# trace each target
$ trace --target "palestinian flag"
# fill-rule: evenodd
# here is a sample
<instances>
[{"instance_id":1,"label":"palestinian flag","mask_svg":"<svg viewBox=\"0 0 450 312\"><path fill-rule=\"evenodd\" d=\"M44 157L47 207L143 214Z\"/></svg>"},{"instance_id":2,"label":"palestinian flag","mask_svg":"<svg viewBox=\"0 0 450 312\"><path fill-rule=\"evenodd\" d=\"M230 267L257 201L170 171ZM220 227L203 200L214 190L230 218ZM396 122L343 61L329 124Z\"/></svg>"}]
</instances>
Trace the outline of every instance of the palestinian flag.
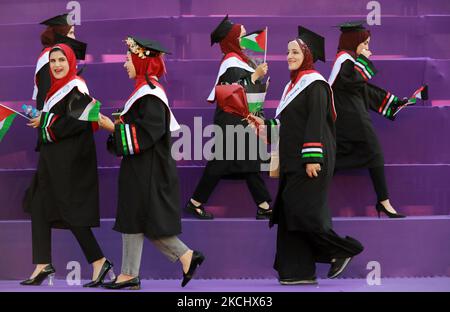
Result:
<instances>
[{"instance_id":1,"label":"palestinian flag","mask_svg":"<svg viewBox=\"0 0 450 312\"><path fill-rule=\"evenodd\" d=\"M92 99L92 100L86 107L81 115L78 119L80 120L87 121L95 122L99 120L99 115L101 103L97 100L96 99Z\"/></svg>"},{"instance_id":2,"label":"palestinian flag","mask_svg":"<svg viewBox=\"0 0 450 312\"><path fill-rule=\"evenodd\" d=\"M417 99L426 100L428 99L428 87L427 85L423 85L413 93L412 97L410 98L408 102L415 104L417 101Z\"/></svg>"},{"instance_id":3,"label":"palestinian flag","mask_svg":"<svg viewBox=\"0 0 450 312\"><path fill-rule=\"evenodd\" d=\"M0 104L0 141L2 140L6 133L9 129L14 119L17 115L16 112Z\"/></svg>"},{"instance_id":4,"label":"palestinian flag","mask_svg":"<svg viewBox=\"0 0 450 312\"><path fill-rule=\"evenodd\" d=\"M266 46L267 35L267 31L268 30L264 29L262 30L256 31L241 37L241 46L247 49L257 52L265 52Z\"/></svg>"},{"instance_id":5,"label":"palestinian flag","mask_svg":"<svg viewBox=\"0 0 450 312\"><path fill-rule=\"evenodd\" d=\"M246 96L249 109L250 113L256 113L263 109L266 93L266 85L265 83L263 84L251 84L244 86L246 92Z\"/></svg>"},{"instance_id":6,"label":"palestinian flag","mask_svg":"<svg viewBox=\"0 0 450 312\"><path fill-rule=\"evenodd\" d=\"M97 122L99 119L99 114L101 103L87 94L83 94L80 99L79 99L72 104L72 109L70 113L71 116L79 120L86 121Z\"/></svg>"}]
</instances>

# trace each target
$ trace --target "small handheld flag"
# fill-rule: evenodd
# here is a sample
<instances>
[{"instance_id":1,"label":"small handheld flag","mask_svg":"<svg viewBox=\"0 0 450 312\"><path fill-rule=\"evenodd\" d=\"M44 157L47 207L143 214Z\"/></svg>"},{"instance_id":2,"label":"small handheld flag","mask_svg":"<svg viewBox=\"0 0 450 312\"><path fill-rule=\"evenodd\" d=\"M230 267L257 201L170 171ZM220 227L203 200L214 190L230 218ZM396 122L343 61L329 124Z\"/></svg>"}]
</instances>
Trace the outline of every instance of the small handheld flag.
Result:
<instances>
[{"instance_id":1,"label":"small handheld flag","mask_svg":"<svg viewBox=\"0 0 450 312\"><path fill-rule=\"evenodd\" d=\"M415 91L411 97L406 100L408 101L396 109L396 111L393 115L394 117L397 113L398 114L399 111L407 106L415 105L417 103L417 99L426 100L428 100L428 85L424 84L426 85L423 85Z\"/></svg>"},{"instance_id":2,"label":"small handheld flag","mask_svg":"<svg viewBox=\"0 0 450 312\"><path fill-rule=\"evenodd\" d=\"M9 129L12 124L13 121L17 115L17 113L7 107L0 104L0 140L1 142L3 138Z\"/></svg>"},{"instance_id":3,"label":"small handheld flag","mask_svg":"<svg viewBox=\"0 0 450 312\"><path fill-rule=\"evenodd\" d=\"M267 44L267 28L265 29L256 31L241 37L241 46L246 48L247 49L257 52L265 52L267 47L266 42Z\"/></svg>"}]
</instances>

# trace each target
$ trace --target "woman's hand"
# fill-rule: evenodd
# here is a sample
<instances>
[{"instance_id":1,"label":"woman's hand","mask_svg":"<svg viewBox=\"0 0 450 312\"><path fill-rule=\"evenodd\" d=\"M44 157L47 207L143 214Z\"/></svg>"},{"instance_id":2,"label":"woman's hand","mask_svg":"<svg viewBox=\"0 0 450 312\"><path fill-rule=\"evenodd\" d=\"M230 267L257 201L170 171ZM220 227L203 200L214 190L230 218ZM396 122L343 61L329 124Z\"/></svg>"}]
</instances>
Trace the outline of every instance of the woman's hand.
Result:
<instances>
[{"instance_id":1,"label":"woman's hand","mask_svg":"<svg viewBox=\"0 0 450 312\"><path fill-rule=\"evenodd\" d=\"M366 49L362 49L361 54L365 56L367 58L369 58L372 54L372 52L370 50Z\"/></svg>"},{"instance_id":2,"label":"woman's hand","mask_svg":"<svg viewBox=\"0 0 450 312\"><path fill-rule=\"evenodd\" d=\"M318 175L321 170L321 165L317 163L308 163L310 164L306 164L306 173L310 178L317 177L318 177Z\"/></svg>"},{"instance_id":3,"label":"woman's hand","mask_svg":"<svg viewBox=\"0 0 450 312\"><path fill-rule=\"evenodd\" d=\"M41 117L39 114L39 116L30 120L28 124L27 122L27 126L33 127L34 128L38 128L40 125L40 121Z\"/></svg>"},{"instance_id":4,"label":"woman's hand","mask_svg":"<svg viewBox=\"0 0 450 312\"><path fill-rule=\"evenodd\" d=\"M115 126L115 124L107 117L100 113L99 114L99 118L98 123L100 128L104 129L109 132L114 132Z\"/></svg>"},{"instance_id":5,"label":"woman's hand","mask_svg":"<svg viewBox=\"0 0 450 312\"><path fill-rule=\"evenodd\" d=\"M263 77L267 74L268 70L268 67L267 63L263 63L259 65L258 65L256 69L255 68L255 72L251 75L251 79L254 84L255 82L255 81Z\"/></svg>"},{"instance_id":6,"label":"woman's hand","mask_svg":"<svg viewBox=\"0 0 450 312\"><path fill-rule=\"evenodd\" d=\"M252 128L256 128L264 125L264 119L261 118L252 114L251 113L249 119L247 119L248 122Z\"/></svg>"}]
</instances>

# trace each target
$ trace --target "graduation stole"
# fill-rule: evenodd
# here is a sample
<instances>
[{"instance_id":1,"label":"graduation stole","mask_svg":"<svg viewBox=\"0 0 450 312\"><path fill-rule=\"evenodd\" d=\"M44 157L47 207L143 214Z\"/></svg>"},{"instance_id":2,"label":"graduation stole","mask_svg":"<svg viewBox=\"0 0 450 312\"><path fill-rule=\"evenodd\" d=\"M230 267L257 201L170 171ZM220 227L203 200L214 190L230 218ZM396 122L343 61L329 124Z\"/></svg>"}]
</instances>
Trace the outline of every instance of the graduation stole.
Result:
<instances>
[{"instance_id":1,"label":"graduation stole","mask_svg":"<svg viewBox=\"0 0 450 312\"><path fill-rule=\"evenodd\" d=\"M132 106L137 100L146 95L151 95L155 96L161 100L165 104L168 109L170 113L170 131L175 131L181 128L177 121L169 106L167 97L165 92L161 86L157 83L153 82L155 88L153 89L147 84L143 85L132 94L125 104L122 113L121 111L121 116L127 113Z\"/></svg>"},{"instance_id":2,"label":"graduation stole","mask_svg":"<svg viewBox=\"0 0 450 312\"><path fill-rule=\"evenodd\" d=\"M328 80L328 83L332 86L337 77L342 65L345 61L350 60L354 63L355 63L355 59L348 53L344 51L341 51L341 52L337 54L330 76Z\"/></svg>"},{"instance_id":3,"label":"graduation stole","mask_svg":"<svg viewBox=\"0 0 450 312\"><path fill-rule=\"evenodd\" d=\"M55 104L56 104L60 101L66 96L68 95L73 88L77 87L80 92L84 93L89 95L89 91L85 82L79 78L75 77L62 87L54 94L44 103L43 112L49 112Z\"/></svg>"},{"instance_id":4,"label":"graduation stole","mask_svg":"<svg viewBox=\"0 0 450 312\"><path fill-rule=\"evenodd\" d=\"M290 82L287 84L283 92L283 95L278 106L276 111L275 118L295 99L298 95L312 83L316 81L322 81L327 82L321 74L314 70L311 70L302 75L302 76L291 89L287 92L289 88L292 83ZM330 87L331 96L332 100L332 107L333 119L336 120L336 112L334 106L333 94Z\"/></svg>"},{"instance_id":5,"label":"graduation stole","mask_svg":"<svg viewBox=\"0 0 450 312\"><path fill-rule=\"evenodd\" d=\"M32 98L32 100L36 100L38 91L36 77L37 73L48 63L49 63L49 56L50 48L45 48L41 53L38 59L35 71L34 80L34 88Z\"/></svg>"},{"instance_id":6,"label":"graduation stole","mask_svg":"<svg viewBox=\"0 0 450 312\"><path fill-rule=\"evenodd\" d=\"M256 71L251 67L247 64L247 63L243 61L241 57L235 53L228 53L222 61L219 70L214 86L207 99L207 101L212 102L214 102L215 98L215 87L219 81L220 77L226 72L228 68L236 67L241 68L247 71L254 73Z\"/></svg>"}]
</instances>

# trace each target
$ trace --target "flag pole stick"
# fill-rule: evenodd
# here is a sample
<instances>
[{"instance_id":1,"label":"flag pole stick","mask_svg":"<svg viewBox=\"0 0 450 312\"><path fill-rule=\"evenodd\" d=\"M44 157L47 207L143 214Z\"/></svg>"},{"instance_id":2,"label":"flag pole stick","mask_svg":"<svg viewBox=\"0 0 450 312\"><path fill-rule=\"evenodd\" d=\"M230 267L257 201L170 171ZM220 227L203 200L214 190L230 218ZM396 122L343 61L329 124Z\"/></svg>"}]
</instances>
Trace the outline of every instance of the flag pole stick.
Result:
<instances>
[{"instance_id":1,"label":"flag pole stick","mask_svg":"<svg viewBox=\"0 0 450 312\"><path fill-rule=\"evenodd\" d=\"M263 64L264 63L266 62L267 50L268 33L268 28L266 25L266 33L265 48L264 56L264 60Z\"/></svg>"},{"instance_id":2,"label":"flag pole stick","mask_svg":"<svg viewBox=\"0 0 450 312\"><path fill-rule=\"evenodd\" d=\"M0 103L0 106L4 107L23 117L29 120L31 120L31 118L30 118L25 115L20 113L13 109L11 109L11 108Z\"/></svg>"}]
</instances>

